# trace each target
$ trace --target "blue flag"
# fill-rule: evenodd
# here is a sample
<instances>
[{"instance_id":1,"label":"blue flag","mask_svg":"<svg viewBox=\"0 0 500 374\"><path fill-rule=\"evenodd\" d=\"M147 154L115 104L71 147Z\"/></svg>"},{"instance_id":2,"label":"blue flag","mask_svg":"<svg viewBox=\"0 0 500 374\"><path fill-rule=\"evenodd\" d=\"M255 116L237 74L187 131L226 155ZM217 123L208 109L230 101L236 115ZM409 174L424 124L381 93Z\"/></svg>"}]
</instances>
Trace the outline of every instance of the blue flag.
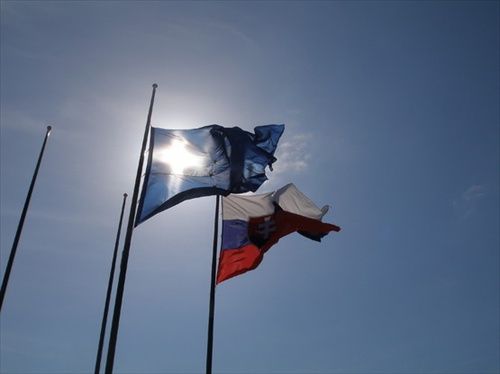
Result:
<instances>
[{"instance_id":1,"label":"blue flag","mask_svg":"<svg viewBox=\"0 0 500 374\"><path fill-rule=\"evenodd\" d=\"M284 125L269 125L256 127L253 134L237 127L227 128L217 125L211 125L196 129L184 130L171 130L156 128L151 128L151 134L147 168L135 224L136 226L158 213L188 199L218 194L226 196L231 193L255 192L267 178L265 174L266 165L271 168L276 159L274 155L279 140L284 130Z\"/></svg>"}]
</instances>

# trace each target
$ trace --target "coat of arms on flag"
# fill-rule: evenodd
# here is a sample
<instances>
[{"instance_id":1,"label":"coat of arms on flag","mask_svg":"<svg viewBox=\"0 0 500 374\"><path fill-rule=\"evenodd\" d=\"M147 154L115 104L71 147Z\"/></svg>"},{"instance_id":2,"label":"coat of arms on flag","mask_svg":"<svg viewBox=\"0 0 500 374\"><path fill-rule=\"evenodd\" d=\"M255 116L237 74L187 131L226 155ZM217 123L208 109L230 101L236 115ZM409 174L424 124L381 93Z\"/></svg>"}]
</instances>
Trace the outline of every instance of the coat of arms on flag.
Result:
<instances>
[{"instance_id":1,"label":"coat of arms on flag","mask_svg":"<svg viewBox=\"0 0 500 374\"><path fill-rule=\"evenodd\" d=\"M276 231L276 222L274 214L266 216L258 217L251 217L249 221L248 228L248 235L251 242L255 244L259 247L262 247Z\"/></svg>"},{"instance_id":2,"label":"coat of arms on flag","mask_svg":"<svg viewBox=\"0 0 500 374\"><path fill-rule=\"evenodd\" d=\"M289 184L275 192L257 195L230 195L222 199L223 223L222 243L217 278L217 283L254 269L259 265L263 258L265 252L281 238L296 231L309 238L318 241L331 231L340 231L338 226L322 222L321 220L328 210L328 205L319 210L302 192L300 192L293 184Z\"/></svg>"}]
</instances>

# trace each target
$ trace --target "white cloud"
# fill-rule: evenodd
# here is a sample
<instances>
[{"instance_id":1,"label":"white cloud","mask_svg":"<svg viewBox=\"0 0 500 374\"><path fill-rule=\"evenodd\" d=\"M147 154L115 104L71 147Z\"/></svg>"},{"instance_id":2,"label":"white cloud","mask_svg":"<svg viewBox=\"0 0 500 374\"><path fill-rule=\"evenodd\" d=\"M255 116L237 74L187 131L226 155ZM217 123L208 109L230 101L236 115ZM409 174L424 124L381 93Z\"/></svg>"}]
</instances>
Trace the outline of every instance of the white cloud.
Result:
<instances>
[{"instance_id":1,"label":"white cloud","mask_svg":"<svg viewBox=\"0 0 500 374\"><path fill-rule=\"evenodd\" d=\"M461 198L463 202L473 202L477 200L478 200L484 196L486 191L484 186L478 185L472 185L468 190L463 193Z\"/></svg>"},{"instance_id":2,"label":"white cloud","mask_svg":"<svg viewBox=\"0 0 500 374\"><path fill-rule=\"evenodd\" d=\"M306 148L313 135L306 133L300 133L294 135L289 139L279 145L276 156L279 161L279 166L276 167L277 171L298 172L304 171L309 165L309 161L312 155L306 151Z\"/></svg>"}]
</instances>

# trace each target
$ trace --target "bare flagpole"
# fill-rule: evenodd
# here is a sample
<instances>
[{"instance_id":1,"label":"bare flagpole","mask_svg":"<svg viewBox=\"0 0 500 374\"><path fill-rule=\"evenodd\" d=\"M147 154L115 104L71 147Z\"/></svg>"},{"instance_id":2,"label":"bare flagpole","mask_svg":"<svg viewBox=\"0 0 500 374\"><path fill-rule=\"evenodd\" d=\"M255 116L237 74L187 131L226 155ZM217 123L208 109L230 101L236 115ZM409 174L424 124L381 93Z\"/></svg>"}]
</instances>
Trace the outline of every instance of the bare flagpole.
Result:
<instances>
[{"instance_id":1,"label":"bare flagpole","mask_svg":"<svg viewBox=\"0 0 500 374\"><path fill-rule=\"evenodd\" d=\"M39 156L29 189L25 203L18 226L17 230L11 251L5 272L0 291L0 311L1 311L5 294L16 253L18 244L22 231L24 223L25 218L28 210L31 198L32 193L34 188L38 173L40 167L46 144L50 134L52 127L47 125L47 129L42 147Z\"/></svg>"},{"instance_id":2,"label":"bare flagpole","mask_svg":"<svg viewBox=\"0 0 500 374\"><path fill-rule=\"evenodd\" d=\"M151 118L157 84L153 84L153 89L150 104L143 140L132 198L127 229L121 262L120 273L117 288L110 338L105 371L106 374L112 374L113 370L114 361L118 331L121 311L126 274L133 230L136 213L138 197L144 159L148 137L151 125Z\"/></svg>"},{"instance_id":3,"label":"bare flagpole","mask_svg":"<svg viewBox=\"0 0 500 374\"><path fill-rule=\"evenodd\" d=\"M105 304L98 347L95 370L95 374L99 374L101 362L105 334L108 314L113 282L118 249L119 245L121 231L123 218L126 199L128 195L124 193L117 233L115 243L112 261Z\"/></svg>"},{"instance_id":4,"label":"bare flagpole","mask_svg":"<svg viewBox=\"0 0 500 374\"><path fill-rule=\"evenodd\" d=\"M209 312L208 335L207 347L206 368L206 374L211 374L212 372L213 341L214 319L215 309L215 297L216 275L216 267L217 251L218 247L217 243L218 235L218 227L219 213L220 197L218 194L216 197L216 204L214 226L213 248L212 259L211 283L210 290Z\"/></svg>"}]
</instances>

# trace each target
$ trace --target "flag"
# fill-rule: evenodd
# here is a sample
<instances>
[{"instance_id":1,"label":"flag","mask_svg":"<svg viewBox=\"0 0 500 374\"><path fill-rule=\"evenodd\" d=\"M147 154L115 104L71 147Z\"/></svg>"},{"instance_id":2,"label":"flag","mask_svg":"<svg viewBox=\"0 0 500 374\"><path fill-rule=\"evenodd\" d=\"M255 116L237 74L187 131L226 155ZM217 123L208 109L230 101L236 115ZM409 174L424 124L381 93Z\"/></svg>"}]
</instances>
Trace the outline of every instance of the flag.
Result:
<instances>
[{"instance_id":1,"label":"flag","mask_svg":"<svg viewBox=\"0 0 500 374\"><path fill-rule=\"evenodd\" d=\"M259 265L263 258L264 253L282 237L297 231L305 236L318 241L331 231L341 231L338 226L322 222L321 220L328 210L328 205L320 209L292 184L288 184L276 192L256 195L230 195L222 199L223 230L222 235L222 241L217 278L217 283L254 269Z\"/></svg>"},{"instance_id":2,"label":"flag","mask_svg":"<svg viewBox=\"0 0 500 374\"><path fill-rule=\"evenodd\" d=\"M284 125L269 125L255 127L254 134L243 130L237 127L227 128L217 125L211 125L195 129L183 130L173 130L152 128L149 148L148 163L136 219L136 226L158 213L188 199L218 194L226 196L231 193L255 192L267 178L265 172L266 165L272 170L272 165L276 160L274 154L279 140L284 130Z\"/></svg>"}]
</instances>

